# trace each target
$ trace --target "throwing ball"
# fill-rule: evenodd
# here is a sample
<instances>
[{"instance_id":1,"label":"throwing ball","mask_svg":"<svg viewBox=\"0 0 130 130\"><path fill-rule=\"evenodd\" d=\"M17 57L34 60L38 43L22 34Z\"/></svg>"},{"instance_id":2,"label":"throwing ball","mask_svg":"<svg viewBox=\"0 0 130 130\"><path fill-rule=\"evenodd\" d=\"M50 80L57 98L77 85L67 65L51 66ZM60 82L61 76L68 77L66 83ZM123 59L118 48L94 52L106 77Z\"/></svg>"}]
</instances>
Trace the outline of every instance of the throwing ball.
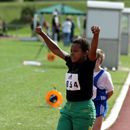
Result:
<instances>
[{"instance_id":1,"label":"throwing ball","mask_svg":"<svg viewBox=\"0 0 130 130\"><path fill-rule=\"evenodd\" d=\"M51 51L49 54L48 52L47 59L48 61L53 62L56 58L56 57Z\"/></svg>"},{"instance_id":2,"label":"throwing ball","mask_svg":"<svg viewBox=\"0 0 130 130\"><path fill-rule=\"evenodd\" d=\"M56 90L52 90L48 92L45 98L45 99L47 103L48 104L52 107L56 108L57 107L58 107L62 104L63 100L62 94Z\"/></svg>"}]
</instances>

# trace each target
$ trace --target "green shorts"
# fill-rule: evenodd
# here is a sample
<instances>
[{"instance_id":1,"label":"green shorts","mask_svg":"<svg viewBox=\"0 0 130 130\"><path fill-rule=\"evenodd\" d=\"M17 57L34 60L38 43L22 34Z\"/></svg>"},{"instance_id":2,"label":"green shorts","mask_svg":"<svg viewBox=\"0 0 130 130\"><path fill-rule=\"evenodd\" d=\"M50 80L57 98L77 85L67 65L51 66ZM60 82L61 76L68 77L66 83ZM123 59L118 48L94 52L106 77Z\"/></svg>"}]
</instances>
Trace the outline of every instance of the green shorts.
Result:
<instances>
[{"instance_id":1,"label":"green shorts","mask_svg":"<svg viewBox=\"0 0 130 130\"><path fill-rule=\"evenodd\" d=\"M95 108L94 104L92 100L87 100L89 101L72 102L67 102L64 107L60 112L61 114L60 118L58 123L57 130L91 130L94 123L96 114L95 109Z\"/></svg>"}]
</instances>

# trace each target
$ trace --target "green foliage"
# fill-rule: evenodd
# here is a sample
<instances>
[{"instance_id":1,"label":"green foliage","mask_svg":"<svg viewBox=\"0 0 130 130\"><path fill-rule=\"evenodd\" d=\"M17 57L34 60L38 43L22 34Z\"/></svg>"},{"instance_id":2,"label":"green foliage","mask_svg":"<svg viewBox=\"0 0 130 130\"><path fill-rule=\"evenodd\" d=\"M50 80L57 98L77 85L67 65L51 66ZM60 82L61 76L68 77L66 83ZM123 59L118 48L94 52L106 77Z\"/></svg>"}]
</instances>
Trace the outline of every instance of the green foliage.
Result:
<instances>
[{"instance_id":1,"label":"green foliage","mask_svg":"<svg viewBox=\"0 0 130 130\"><path fill-rule=\"evenodd\" d=\"M21 23L20 21L19 21L21 17L21 13L23 9L27 7L31 9L32 10L34 9L34 11L40 9L43 8L45 8L52 5L57 4L57 3L55 0L54 2L53 1L49 2L26 2L20 3L16 2L6 3L8 2L0 3L0 18L4 20L8 23L13 23L11 22L15 21L13 22L18 21ZM86 2L83 1L79 2L80 1L74 2L67 2L63 1L62 3L66 3L64 4L69 5L80 10L85 11L86 11ZM30 11L32 12L34 12L32 11Z\"/></svg>"},{"instance_id":2,"label":"green foliage","mask_svg":"<svg viewBox=\"0 0 130 130\"><path fill-rule=\"evenodd\" d=\"M19 2L21 3L17 2L6 2L8 0L3 0L4 2L1 2L0 5L0 18L4 20L9 23L11 23L13 21L19 21L21 16L21 11L22 13L23 8L28 7L32 9L36 9L35 10L50 6L56 4L60 2L59 1L61 2L60 3L63 3L67 5L71 6L75 8L83 11L86 12L87 9L86 0L80 0L82 1L76 0L77 1L73 0L70 3L70 0L67 1L63 0L49 0L50 1L46 0L47 1L42 0L41 2L35 2L38 0L36 0L33 2ZM130 7L130 2L127 0L122 1L124 2L126 7ZM117 0L112 0L115 1Z\"/></svg>"},{"instance_id":3,"label":"green foliage","mask_svg":"<svg viewBox=\"0 0 130 130\"><path fill-rule=\"evenodd\" d=\"M24 7L21 12L21 18L20 18L22 22L28 23L29 22L30 23L35 12L35 8L33 7Z\"/></svg>"},{"instance_id":4,"label":"green foliage","mask_svg":"<svg viewBox=\"0 0 130 130\"><path fill-rule=\"evenodd\" d=\"M28 1L32 2L36 0L25 0L23 1Z\"/></svg>"},{"instance_id":5,"label":"green foliage","mask_svg":"<svg viewBox=\"0 0 130 130\"><path fill-rule=\"evenodd\" d=\"M15 0L13 0L0 0L0 2L11 2Z\"/></svg>"}]
</instances>

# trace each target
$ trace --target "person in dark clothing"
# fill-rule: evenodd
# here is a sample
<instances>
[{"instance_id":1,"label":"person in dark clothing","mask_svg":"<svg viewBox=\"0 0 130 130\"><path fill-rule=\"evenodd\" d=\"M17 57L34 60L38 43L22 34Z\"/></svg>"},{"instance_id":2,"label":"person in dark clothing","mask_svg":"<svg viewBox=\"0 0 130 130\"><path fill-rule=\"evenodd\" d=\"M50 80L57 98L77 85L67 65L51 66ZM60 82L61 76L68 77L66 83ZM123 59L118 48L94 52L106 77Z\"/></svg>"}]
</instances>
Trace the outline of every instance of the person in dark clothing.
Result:
<instances>
[{"instance_id":1,"label":"person in dark clothing","mask_svg":"<svg viewBox=\"0 0 130 130\"><path fill-rule=\"evenodd\" d=\"M100 30L101 29L97 26L92 26L91 30L93 34L92 42L90 48L89 44L86 39L82 38L79 38L73 41L73 43L71 47L71 53L69 54L61 49L59 46L42 31L41 27L36 27L36 31L43 39L48 47L54 54L58 56L65 61L68 68L68 72L67 70L65 81L66 79L66 94L67 102L64 107L60 111L61 115L58 123L57 130L92 130L93 125L95 120L95 116L96 116L94 104L91 98L92 98L93 88L93 73L96 61L96 51L98 46L98 42Z\"/></svg>"},{"instance_id":2,"label":"person in dark clothing","mask_svg":"<svg viewBox=\"0 0 130 130\"><path fill-rule=\"evenodd\" d=\"M86 18L85 16L83 23L83 37L86 37Z\"/></svg>"},{"instance_id":3,"label":"person in dark clothing","mask_svg":"<svg viewBox=\"0 0 130 130\"><path fill-rule=\"evenodd\" d=\"M70 41L73 42L74 36L75 25L71 17L71 30Z\"/></svg>"},{"instance_id":4,"label":"person in dark clothing","mask_svg":"<svg viewBox=\"0 0 130 130\"><path fill-rule=\"evenodd\" d=\"M2 29L3 35L7 35L7 25L5 21L3 21L2 24Z\"/></svg>"},{"instance_id":5,"label":"person in dark clothing","mask_svg":"<svg viewBox=\"0 0 130 130\"><path fill-rule=\"evenodd\" d=\"M35 36L35 32L34 23L34 18L32 17L30 25L30 28L32 32L32 36ZM40 23L37 19L36 27L40 25Z\"/></svg>"},{"instance_id":6,"label":"person in dark clothing","mask_svg":"<svg viewBox=\"0 0 130 130\"><path fill-rule=\"evenodd\" d=\"M52 24L52 39L55 41L60 41L60 26L59 21L58 12L56 9L53 13Z\"/></svg>"}]
</instances>

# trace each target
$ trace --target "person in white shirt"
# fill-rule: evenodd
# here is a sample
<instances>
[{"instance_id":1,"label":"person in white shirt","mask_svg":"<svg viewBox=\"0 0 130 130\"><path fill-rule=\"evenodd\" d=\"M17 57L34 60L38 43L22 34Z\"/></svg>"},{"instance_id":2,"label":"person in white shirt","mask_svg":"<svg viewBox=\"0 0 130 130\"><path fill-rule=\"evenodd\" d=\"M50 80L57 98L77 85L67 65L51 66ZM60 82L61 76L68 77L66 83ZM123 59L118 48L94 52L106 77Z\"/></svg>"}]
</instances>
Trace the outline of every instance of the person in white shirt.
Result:
<instances>
[{"instance_id":1,"label":"person in white shirt","mask_svg":"<svg viewBox=\"0 0 130 130\"><path fill-rule=\"evenodd\" d=\"M68 16L62 26L63 38L63 42L65 46L66 46L70 45L71 39L70 41L71 31L72 24L69 17Z\"/></svg>"},{"instance_id":2,"label":"person in white shirt","mask_svg":"<svg viewBox=\"0 0 130 130\"><path fill-rule=\"evenodd\" d=\"M105 70L101 67L103 61L105 57L105 56L104 52L101 49L97 49L97 58L95 67L94 72L94 80L93 95L93 99L92 97L96 110L96 120L94 126L93 125L93 130L101 130L101 126L102 126L103 119L105 116L107 112L108 105L107 103L108 99L112 96L114 89L113 82L112 84L112 79L110 73Z\"/></svg>"}]
</instances>

